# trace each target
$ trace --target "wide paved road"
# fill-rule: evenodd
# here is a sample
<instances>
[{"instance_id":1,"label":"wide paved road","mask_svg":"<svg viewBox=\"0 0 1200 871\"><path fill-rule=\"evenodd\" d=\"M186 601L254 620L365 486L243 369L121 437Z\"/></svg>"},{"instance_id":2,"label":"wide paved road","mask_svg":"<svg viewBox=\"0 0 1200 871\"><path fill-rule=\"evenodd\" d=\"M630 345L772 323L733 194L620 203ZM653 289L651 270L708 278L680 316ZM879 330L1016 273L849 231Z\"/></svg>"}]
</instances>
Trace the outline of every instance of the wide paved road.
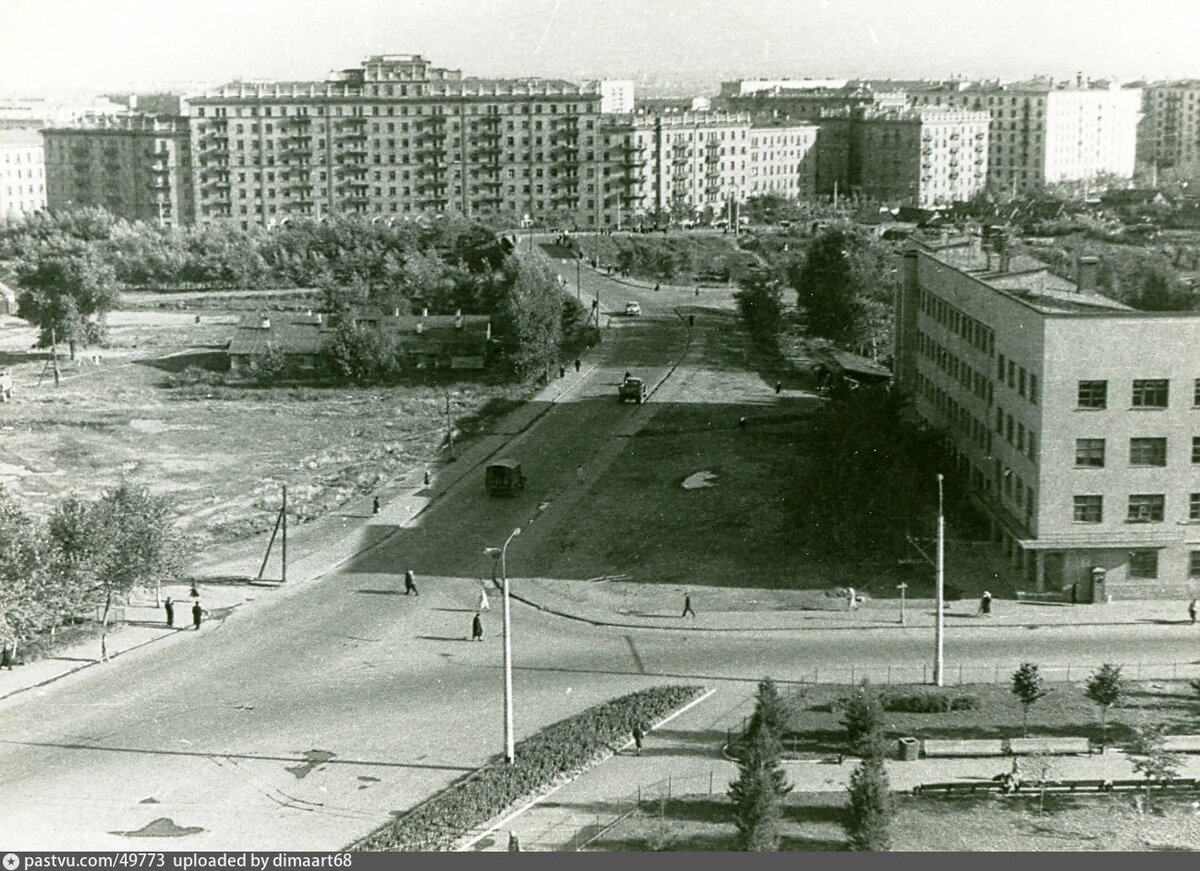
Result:
<instances>
[{"instance_id":1,"label":"wide paved road","mask_svg":"<svg viewBox=\"0 0 1200 871\"><path fill-rule=\"evenodd\" d=\"M481 548L500 543L515 525L528 527L508 551L511 573L519 585L521 554L554 545L553 527L558 523L583 522L577 476L598 474L619 455L625 437L653 414L655 404L620 406L614 386L624 368L661 378L686 344L686 329L661 296L607 285L604 300L642 299L646 317L605 333L604 358L580 386L505 452L522 460L531 484L516 500L485 499L479 470L380 547L331 575L249 604L226 623L176 637L0 704L0 847L7 849L337 849L494 755L501 747L499 604L486 616L487 636L482 644L465 641L482 576L491 570ZM701 682L801 677L824 665L922 663L928 659L928 632L707 633L603 630L518 607L514 613L518 737L612 696L669 679ZM991 664L1030 656L1043 662L1192 657L1194 643L1172 626L1106 630L997 630L951 641L951 660ZM398 596L398 576L409 566L419 574L420 598Z\"/></svg>"}]
</instances>

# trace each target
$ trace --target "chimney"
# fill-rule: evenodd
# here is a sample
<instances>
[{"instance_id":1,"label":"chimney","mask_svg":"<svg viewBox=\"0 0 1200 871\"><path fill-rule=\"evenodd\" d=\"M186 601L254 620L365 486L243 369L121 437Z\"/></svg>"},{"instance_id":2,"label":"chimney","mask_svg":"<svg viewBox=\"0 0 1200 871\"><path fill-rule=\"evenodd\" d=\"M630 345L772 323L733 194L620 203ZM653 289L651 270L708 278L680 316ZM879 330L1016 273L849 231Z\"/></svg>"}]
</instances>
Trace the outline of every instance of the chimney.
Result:
<instances>
[{"instance_id":1,"label":"chimney","mask_svg":"<svg viewBox=\"0 0 1200 871\"><path fill-rule=\"evenodd\" d=\"M1096 290L1098 274L1099 258L1092 256L1079 256L1077 260L1076 273L1076 283L1078 291L1083 292Z\"/></svg>"}]
</instances>

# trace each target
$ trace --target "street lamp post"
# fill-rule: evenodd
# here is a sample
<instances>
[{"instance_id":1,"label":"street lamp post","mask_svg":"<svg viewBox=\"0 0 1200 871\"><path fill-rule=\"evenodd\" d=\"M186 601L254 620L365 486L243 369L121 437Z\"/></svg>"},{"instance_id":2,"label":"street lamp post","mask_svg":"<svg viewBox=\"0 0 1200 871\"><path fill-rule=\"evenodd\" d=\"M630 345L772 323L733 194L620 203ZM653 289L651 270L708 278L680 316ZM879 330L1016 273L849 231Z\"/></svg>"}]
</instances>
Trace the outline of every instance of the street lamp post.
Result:
<instances>
[{"instance_id":1,"label":"street lamp post","mask_svg":"<svg viewBox=\"0 0 1200 871\"><path fill-rule=\"evenodd\" d=\"M502 583L503 611L503 658L504 680L504 701L505 713L504 717L505 757L507 764L513 764L515 759L513 719L512 664L509 584L506 568L506 551L512 540L521 533L521 527L516 527L500 548L490 547L485 549L485 553L499 559Z\"/></svg>"},{"instance_id":2,"label":"street lamp post","mask_svg":"<svg viewBox=\"0 0 1200 871\"><path fill-rule=\"evenodd\" d=\"M943 686L944 679L944 540L943 475L938 473L938 505L936 567L936 609L934 681L937 686Z\"/></svg>"}]
</instances>

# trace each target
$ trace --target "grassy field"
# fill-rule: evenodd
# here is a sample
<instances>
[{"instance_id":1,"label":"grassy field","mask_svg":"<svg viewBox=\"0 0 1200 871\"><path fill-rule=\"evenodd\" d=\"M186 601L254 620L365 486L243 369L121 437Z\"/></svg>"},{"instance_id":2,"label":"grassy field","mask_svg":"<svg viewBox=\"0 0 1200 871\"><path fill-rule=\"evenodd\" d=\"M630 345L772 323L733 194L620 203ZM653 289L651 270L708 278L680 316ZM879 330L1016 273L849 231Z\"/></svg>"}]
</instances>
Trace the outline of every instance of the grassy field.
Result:
<instances>
[{"instance_id":1,"label":"grassy field","mask_svg":"<svg viewBox=\"0 0 1200 871\"><path fill-rule=\"evenodd\" d=\"M269 528L280 503L280 486L287 483L293 519L302 522L329 512L397 477L410 476L416 483L426 465L436 458L446 430L444 390L450 390L453 417L477 426L480 411L503 411L508 388L469 384L354 389L233 387L176 381L187 365L214 365L237 316L207 311L198 325L192 312L117 312L101 365L90 362L90 349L77 369L62 352L63 386L55 388L49 375L37 386L45 355L29 351L34 331L12 320L6 325L0 363L11 369L18 384L15 401L4 405L0 445L0 484L25 498L34 512L47 513L58 499L72 491L88 497L124 478L171 497L183 532L198 546L240 538Z\"/></svg>"},{"instance_id":2,"label":"grassy field","mask_svg":"<svg viewBox=\"0 0 1200 871\"><path fill-rule=\"evenodd\" d=\"M977 709L927 714L885 712L885 730L890 737L913 736L920 738L1009 738L1022 736L1022 709L1007 683L965 685L947 688L946 693L953 696L973 696L979 701ZM1132 728L1144 722L1166 724L1172 732L1194 732L1200 719L1200 697L1183 682L1159 681L1129 684L1123 700L1108 712L1108 739L1113 744L1127 742L1132 736ZM800 689L789 701L789 732L784 742L789 751L800 757L818 757L846 750L846 732L837 702L853 690L848 686L816 685ZM1028 732L1032 736L1088 737L1099 743L1101 736L1098 708L1085 697L1083 683L1049 684L1051 693L1031 707ZM917 688L880 689L883 694L921 692Z\"/></svg>"},{"instance_id":3,"label":"grassy field","mask_svg":"<svg viewBox=\"0 0 1200 871\"><path fill-rule=\"evenodd\" d=\"M1200 819L1191 797L1176 796L1156 798L1151 810L1142 813L1135 796L1114 794L1103 796L1048 796L1041 812L1036 796L992 796L984 798L941 798L898 796L892 829L893 851L1190 851L1200 850ZM646 809L617 825L589 848L600 851L715 851L736 849L727 798L703 796L678 798ZM785 802L781 850L840 851L848 849L842 822L846 799L843 793L792 793Z\"/></svg>"}]
</instances>

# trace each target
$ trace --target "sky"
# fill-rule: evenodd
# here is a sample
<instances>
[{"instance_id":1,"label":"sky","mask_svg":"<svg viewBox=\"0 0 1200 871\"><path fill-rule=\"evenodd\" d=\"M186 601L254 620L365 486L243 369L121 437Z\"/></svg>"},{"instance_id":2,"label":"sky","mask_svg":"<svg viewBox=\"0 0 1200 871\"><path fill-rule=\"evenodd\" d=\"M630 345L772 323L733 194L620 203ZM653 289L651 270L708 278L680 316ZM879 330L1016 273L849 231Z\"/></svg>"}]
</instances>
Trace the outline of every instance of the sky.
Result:
<instances>
[{"instance_id":1,"label":"sky","mask_svg":"<svg viewBox=\"0 0 1200 871\"><path fill-rule=\"evenodd\" d=\"M738 77L1023 77L1040 73L1066 78L1079 70L1095 78L1200 77L1200 0L713 0L0 0L0 93L42 95L167 87L245 79L309 79L354 66L369 53L412 53L468 74L581 78L606 77L696 82Z\"/></svg>"}]
</instances>

